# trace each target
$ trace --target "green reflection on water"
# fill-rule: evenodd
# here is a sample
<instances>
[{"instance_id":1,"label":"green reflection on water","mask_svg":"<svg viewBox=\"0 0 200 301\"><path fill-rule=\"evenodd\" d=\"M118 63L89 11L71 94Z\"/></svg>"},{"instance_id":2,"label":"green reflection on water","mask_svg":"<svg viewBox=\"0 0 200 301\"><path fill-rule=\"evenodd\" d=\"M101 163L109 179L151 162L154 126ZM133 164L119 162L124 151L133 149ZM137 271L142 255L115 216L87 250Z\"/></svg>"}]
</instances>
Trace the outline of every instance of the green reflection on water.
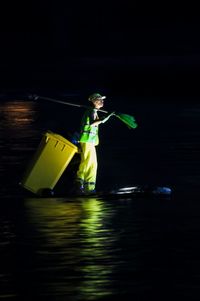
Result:
<instances>
[{"instance_id":1,"label":"green reflection on water","mask_svg":"<svg viewBox=\"0 0 200 301\"><path fill-rule=\"evenodd\" d=\"M73 200L49 198L42 199L32 198L25 201L28 222L36 232L32 238L35 243L36 262L35 273L43 273L43 282L39 284L41 290L40 294L54 294L56 295L63 294L76 300L84 299L89 300L113 294L113 290L112 275L115 264L113 261L113 250L117 237L112 227L112 218L115 212L114 209L103 201L96 198L78 199Z\"/></svg>"}]
</instances>

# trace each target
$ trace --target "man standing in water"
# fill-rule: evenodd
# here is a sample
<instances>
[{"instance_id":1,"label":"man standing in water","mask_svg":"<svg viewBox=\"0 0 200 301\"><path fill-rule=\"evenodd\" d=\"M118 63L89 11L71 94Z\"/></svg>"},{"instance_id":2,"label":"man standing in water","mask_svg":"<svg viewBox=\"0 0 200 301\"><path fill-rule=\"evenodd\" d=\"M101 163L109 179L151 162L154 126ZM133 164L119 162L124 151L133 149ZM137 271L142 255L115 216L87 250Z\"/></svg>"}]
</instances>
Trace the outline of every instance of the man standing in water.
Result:
<instances>
[{"instance_id":1,"label":"man standing in water","mask_svg":"<svg viewBox=\"0 0 200 301\"><path fill-rule=\"evenodd\" d=\"M97 112L104 106L104 99L107 97L97 93L93 93L88 99L92 107L88 109L83 116L81 123L81 128L79 142L81 150L81 161L77 173L77 177L75 183L75 193L78 194L87 194L85 195L95 194L96 179L97 173L97 164L96 147L99 143L98 130L99 125L106 122L114 113L112 113L102 120L99 117Z\"/></svg>"}]
</instances>

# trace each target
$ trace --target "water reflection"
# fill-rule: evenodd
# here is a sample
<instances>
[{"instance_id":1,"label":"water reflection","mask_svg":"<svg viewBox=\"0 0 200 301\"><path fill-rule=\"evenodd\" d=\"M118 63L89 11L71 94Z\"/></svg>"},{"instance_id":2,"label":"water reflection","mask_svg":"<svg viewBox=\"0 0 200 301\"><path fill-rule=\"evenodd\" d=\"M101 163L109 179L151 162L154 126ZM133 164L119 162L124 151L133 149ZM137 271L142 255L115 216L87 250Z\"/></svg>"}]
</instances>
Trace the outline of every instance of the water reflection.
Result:
<instances>
[{"instance_id":1,"label":"water reflection","mask_svg":"<svg viewBox=\"0 0 200 301\"><path fill-rule=\"evenodd\" d=\"M198 284L200 267L199 254L199 202L193 201L194 187L199 193L199 141L199 106L188 105L180 119L169 103L170 120L164 132L157 124L149 138L148 125L164 110L158 109L143 116L144 104L137 104L144 127L142 132L138 129L138 139L134 136L132 147L129 138L124 138L123 159L121 150L122 142L113 148L108 147L108 157L103 155L102 186L109 182L114 185L133 185L137 182L147 183L153 176L157 183L164 179L166 183L174 183L180 187L180 194L172 200L154 200L130 199L114 202L92 198L86 199L24 199L24 193L18 192L18 184L29 160L39 143L43 129L53 124L45 121L50 120L51 113L44 119L43 112L48 112L48 105L44 106L42 114L38 104L29 101L11 101L0 104L0 150L1 154L0 175L1 184L0 233L0 274L1 286L0 299L36 300L41 297L45 300L62 300L67 301L104 299L118 295L127 300L170 300L176 289L178 301L187 296L189 301L200 294ZM59 108L54 120L59 125L62 108ZM146 149L159 150L159 154L153 151L146 157ZM116 174L116 162L121 163ZM42 115L41 122L36 117ZM152 119L144 120L147 115ZM149 143L151 137L154 137L153 142ZM136 151L135 160L132 150ZM188 111L190 106L192 111Z\"/></svg>"},{"instance_id":2,"label":"water reflection","mask_svg":"<svg viewBox=\"0 0 200 301\"><path fill-rule=\"evenodd\" d=\"M34 249L34 269L33 274L36 285L40 290L40 295L65 295L72 298L72 300L89 300L113 294L113 289L112 276L114 265L112 256L114 247L117 237L112 225L111 220L115 213L114 207L105 206L104 202L95 198L82 199L78 199L74 202L63 199L38 199L32 198L25 201L28 222L32 230L28 232L32 236L28 238ZM45 276L45 281L42 277Z\"/></svg>"},{"instance_id":3,"label":"water reflection","mask_svg":"<svg viewBox=\"0 0 200 301\"><path fill-rule=\"evenodd\" d=\"M1 107L1 120L3 120L3 123L7 128L18 129L25 126L30 125L33 123L35 116L35 103L31 101L30 102L18 101L12 101L10 102L4 102L2 106Z\"/></svg>"},{"instance_id":4,"label":"water reflection","mask_svg":"<svg viewBox=\"0 0 200 301\"><path fill-rule=\"evenodd\" d=\"M38 133L36 125L37 116L38 115L36 102L19 100L11 101L13 100L0 103L0 118L1 122L0 127L0 150L1 154L0 175L1 186L0 193L1 196L7 196L16 195L18 187L19 178L24 169L24 165L29 159L30 155L34 150L37 143L38 137Z\"/></svg>"},{"instance_id":5,"label":"water reflection","mask_svg":"<svg viewBox=\"0 0 200 301\"><path fill-rule=\"evenodd\" d=\"M89 199L88 201L83 203L83 207L84 213L82 217L81 224L82 244L83 248L81 250L81 257L83 261L83 265L80 267L80 271L83 273L83 277L82 282L79 288L82 296L89 300L88 296L100 296L100 297L111 294L112 291L111 286L111 282L114 265L111 251L114 246L116 239L116 235L111 225L111 221L114 214L114 210L108 210L108 207L105 207L105 203L96 199Z\"/></svg>"}]
</instances>

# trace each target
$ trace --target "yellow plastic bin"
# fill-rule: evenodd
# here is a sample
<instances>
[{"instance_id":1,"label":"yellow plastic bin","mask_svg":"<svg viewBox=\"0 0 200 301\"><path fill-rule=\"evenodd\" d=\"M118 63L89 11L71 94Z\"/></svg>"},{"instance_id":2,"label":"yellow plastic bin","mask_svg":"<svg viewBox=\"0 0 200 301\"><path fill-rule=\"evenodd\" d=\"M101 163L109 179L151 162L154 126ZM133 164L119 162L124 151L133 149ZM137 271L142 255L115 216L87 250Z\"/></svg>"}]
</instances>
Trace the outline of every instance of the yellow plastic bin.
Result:
<instances>
[{"instance_id":1,"label":"yellow plastic bin","mask_svg":"<svg viewBox=\"0 0 200 301\"><path fill-rule=\"evenodd\" d=\"M73 144L65 138L60 135L50 132L44 134L39 146L25 174L23 179L20 184L25 188L30 191L36 194L41 194L44 189L48 189L52 190L55 186L58 181L75 154L78 152L78 148Z\"/></svg>"}]
</instances>

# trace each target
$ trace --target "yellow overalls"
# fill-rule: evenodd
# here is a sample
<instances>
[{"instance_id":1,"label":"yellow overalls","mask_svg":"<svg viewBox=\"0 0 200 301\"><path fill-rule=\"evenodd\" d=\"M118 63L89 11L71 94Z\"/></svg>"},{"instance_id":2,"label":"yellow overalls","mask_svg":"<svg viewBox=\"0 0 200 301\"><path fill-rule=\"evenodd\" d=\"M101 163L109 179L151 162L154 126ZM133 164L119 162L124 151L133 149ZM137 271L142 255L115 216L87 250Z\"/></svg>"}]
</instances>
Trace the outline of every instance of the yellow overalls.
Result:
<instances>
[{"instance_id":1,"label":"yellow overalls","mask_svg":"<svg viewBox=\"0 0 200 301\"><path fill-rule=\"evenodd\" d=\"M94 121L99 119L96 109L91 109L86 111L82 119L81 126L81 133L79 141L81 150L81 160L77 174L77 181L80 185L80 189L82 189L86 192L91 192L95 190L96 183L97 169L97 163L96 146L99 142L98 133L98 126L90 126Z\"/></svg>"}]
</instances>

